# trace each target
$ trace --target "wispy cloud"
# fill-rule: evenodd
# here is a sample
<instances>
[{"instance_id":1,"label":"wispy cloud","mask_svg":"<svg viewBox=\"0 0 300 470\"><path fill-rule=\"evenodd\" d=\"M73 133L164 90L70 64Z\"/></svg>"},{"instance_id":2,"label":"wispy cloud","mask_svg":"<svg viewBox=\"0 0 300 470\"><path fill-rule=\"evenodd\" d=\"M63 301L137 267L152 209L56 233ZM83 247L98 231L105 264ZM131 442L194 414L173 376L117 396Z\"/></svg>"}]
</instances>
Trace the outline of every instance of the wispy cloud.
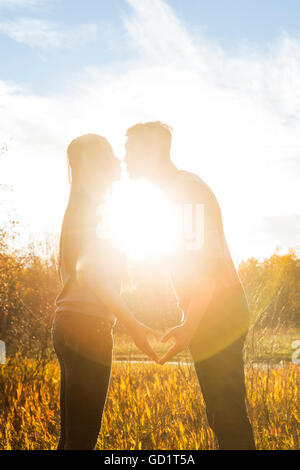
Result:
<instances>
[{"instance_id":1,"label":"wispy cloud","mask_svg":"<svg viewBox=\"0 0 300 470\"><path fill-rule=\"evenodd\" d=\"M249 48L235 55L226 53L220 45L213 44L201 36L196 37L188 31L164 0L128 0L133 12L123 20L128 40L138 54L129 62L84 70L81 78L74 83L67 96L44 97L29 95L23 90L11 88L7 83L0 83L0 106L6 118L0 125L0 140L13 139L7 158L6 179L15 178L22 213L29 216L35 206L35 220L56 219L63 209L62 199L67 190L65 174L65 148L71 138L88 131L107 135L112 142L118 155L122 156L125 129L134 122L161 119L174 127L173 157L178 166L197 172L213 187L223 209L225 230L236 257L266 254L278 245L300 244L291 214L299 214L300 144L300 93L297 88L300 81L300 39L284 35L271 45L268 54ZM29 25L19 39L33 47L41 40L53 48L67 40L54 25L35 27L42 33L31 36ZM256 221L266 218L278 217L272 225L273 237L269 227ZM25 197L24 182L32 188ZM284 233L278 229L282 220L285 226ZM56 199L51 198L54 180Z\"/></svg>"},{"instance_id":2,"label":"wispy cloud","mask_svg":"<svg viewBox=\"0 0 300 470\"><path fill-rule=\"evenodd\" d=\"M134 15L124 18L124 22L130 38L135 47L141 51L143 56L160 63L165 63L166 59L170 65L173 61L192 60L197 59L197 50L191 37L180 22L167 3L157 0L146 0L142 2L137 0L127 0L134 11Z\"/></svg>"},{"instance_id":3,"label":"wispy cloud","mask_svg":"<svg viewBox=\"0 0 300 470\"><path fill-rule=\"evenodd\" d=\"M75 46L84 43L96 40L98 36L98 25L93 23L80 25L76 30L71 30L67 31L48 21L32 18L23 17L18 19L2 22L0 22L0 32L5 34L17 42L22 43L30 47L45 50L53 48L66 48Z\"/></svg>"}]
</instances>

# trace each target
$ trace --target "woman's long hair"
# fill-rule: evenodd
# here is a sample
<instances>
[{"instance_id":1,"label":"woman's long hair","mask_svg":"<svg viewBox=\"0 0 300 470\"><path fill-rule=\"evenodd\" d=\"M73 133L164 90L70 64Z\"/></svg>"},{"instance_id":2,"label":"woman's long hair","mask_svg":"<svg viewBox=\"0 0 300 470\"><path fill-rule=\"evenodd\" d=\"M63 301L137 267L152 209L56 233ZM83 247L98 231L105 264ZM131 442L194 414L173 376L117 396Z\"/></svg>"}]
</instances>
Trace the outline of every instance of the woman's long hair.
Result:
<instances>
[{"instance_id":1,"label":"woman's long hair","mask_svg":"<svg viewBox=\"0 0 300 470\"><path fill-rule=\"evenodd\" d=\"M85 183L79 176L82 159L85 159L85 163L90 166L91 172L103 169L103 174L105 174L104 169L109 167L114 154L111 146L106 138L93 134L89 134L77 138L72 141L67 150L69 179L71 186L70 196L63 221L60 239L59 258L59 272L63 269L66 273L71 274L75 272L76 266L80 251L83 239L88 236L96 237L96 208L89 197ZM103 180L98 183L103 185L103 194L107 190L112 182ZM72 177L76 174L76 178Z\"/></svg>"}]
</instances>

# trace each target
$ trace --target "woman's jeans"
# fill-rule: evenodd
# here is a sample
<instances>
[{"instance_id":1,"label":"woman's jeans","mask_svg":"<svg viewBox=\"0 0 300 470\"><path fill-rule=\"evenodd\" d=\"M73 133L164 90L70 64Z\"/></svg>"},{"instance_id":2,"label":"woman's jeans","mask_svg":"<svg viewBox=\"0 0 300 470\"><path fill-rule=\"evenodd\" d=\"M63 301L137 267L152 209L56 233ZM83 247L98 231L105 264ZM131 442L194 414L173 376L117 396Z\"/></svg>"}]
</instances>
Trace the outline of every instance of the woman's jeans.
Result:
<instances>
[{"instance_id":1,"label":"woman's jeans","mask_svg":"<svg viewBox=\"0 0 300 470\"><path fill-rule=\"evenodd\" d=\"M60 428L60 438L57 450L91 450L95 447L100 429L110 379L113 343L111 322L99 318L77 313L61 312L55 318L52 331L54 347L60 364L61 374L60 395L61 423Z\"/></svg>"}]
</instances>

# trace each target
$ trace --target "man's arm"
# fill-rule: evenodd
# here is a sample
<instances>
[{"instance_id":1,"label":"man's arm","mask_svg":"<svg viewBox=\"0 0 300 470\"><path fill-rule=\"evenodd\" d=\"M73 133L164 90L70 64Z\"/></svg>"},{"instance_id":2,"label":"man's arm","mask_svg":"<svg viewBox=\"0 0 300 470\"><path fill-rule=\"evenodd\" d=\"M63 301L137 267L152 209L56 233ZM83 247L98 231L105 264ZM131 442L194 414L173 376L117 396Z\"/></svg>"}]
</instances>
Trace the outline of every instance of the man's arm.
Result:
<instances>
[{"instance_id":1,"label":"man's arm","mask_svg":"<svg viewBox=\"0 0 300 470\"><path fill-rule=\"evenodd\" d=\"M216 281L214 277L208 276L210 277L203 277L196 279L193 285L190 302L188 307L184 314L184 322L171 330L163 337L162 341L165 342L174 337L175 343L159 361L160 364L163 364L180 352L187 348L191 341L211 301L215 291Z\"/></svg>"}]
</instances>

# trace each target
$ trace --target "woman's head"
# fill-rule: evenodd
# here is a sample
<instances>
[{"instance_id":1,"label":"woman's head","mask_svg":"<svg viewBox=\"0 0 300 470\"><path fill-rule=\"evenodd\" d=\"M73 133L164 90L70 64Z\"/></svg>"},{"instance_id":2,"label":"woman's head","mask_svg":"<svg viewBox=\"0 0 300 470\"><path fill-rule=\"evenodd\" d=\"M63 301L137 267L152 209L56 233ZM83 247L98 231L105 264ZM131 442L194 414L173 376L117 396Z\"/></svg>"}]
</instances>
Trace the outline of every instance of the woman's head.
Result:
<instances>
[{"instance_id":1,"label":"woman's head","mask_svg":"<svg viewBox=\"0 0 300 470\"><path fill-rule=\"evenodd\" d=\"M90 192L92 191L97 193L105 191L112 182L120 179L121 169L119 160L114 155L112 148L107 139L101 136L93 134L88 134L76 138L69 144L67 151L69 169L71 177L72 185L83 187Z\"/></svg>"},{"instance_id":2,"label":"woman's head","mask_svg":"<svg viewBox=\"0 0 300 470\"><path fill-rule=\"evenodd\" d=\"M67 150L68 161L71 180L72 188L68 205L65 215L61 234L60 249L60 266L64 265L64 269L69 273L74 271L79 254L83 239L87 236L91 238L96 237L97 211L95 205L99 203L101 198L105 196L108 188L112 182L120 179L121 173L120 161L116 158L108 141L103 137L97 135L89 134L74 139L70 144Z\"/></svg>"}]
</instances>

